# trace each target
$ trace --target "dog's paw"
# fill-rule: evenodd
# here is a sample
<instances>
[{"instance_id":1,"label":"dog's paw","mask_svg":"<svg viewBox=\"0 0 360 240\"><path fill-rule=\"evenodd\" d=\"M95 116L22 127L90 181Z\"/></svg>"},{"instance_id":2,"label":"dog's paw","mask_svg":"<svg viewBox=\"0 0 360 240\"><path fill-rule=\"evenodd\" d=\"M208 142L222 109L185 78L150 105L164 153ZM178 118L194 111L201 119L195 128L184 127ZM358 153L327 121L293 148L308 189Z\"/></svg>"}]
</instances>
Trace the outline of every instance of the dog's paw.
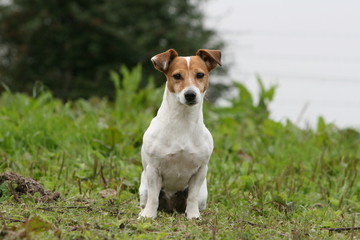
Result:
<instances>
[{"instance_id":1,"label":"dog's paw","mask_svg":"<svg viewBox=\"0 0 360 240\"><path fill-rule=\"evenodd\" d=\"M188 211L190 212L186 212L186 215L187 219L191 220L194 219L200 219L200 215L199 211Z\"/></svg>"},{"instance_id":2,"label":"dog's paw","mask_svg":"<svg viewBox=\"0 0 360 240\"><path fill-rule=\"evenodd\" d=\"M141 220L139 219L144 219L148 218L155 219L157 217L157 213L156 209L155 211L147 210L146 208L142 210L139 215L138 219Z\"/></svg>"}]
</instances>

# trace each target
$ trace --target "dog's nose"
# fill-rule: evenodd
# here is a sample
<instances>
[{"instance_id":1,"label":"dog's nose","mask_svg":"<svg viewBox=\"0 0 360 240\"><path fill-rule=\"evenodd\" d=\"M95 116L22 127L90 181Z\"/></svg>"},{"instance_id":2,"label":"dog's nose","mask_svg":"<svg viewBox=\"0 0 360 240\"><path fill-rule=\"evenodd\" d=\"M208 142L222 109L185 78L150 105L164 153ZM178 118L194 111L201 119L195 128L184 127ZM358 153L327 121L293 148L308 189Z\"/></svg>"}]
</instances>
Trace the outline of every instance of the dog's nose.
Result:
<instances>
[{"instance_id":1,"label":"dog's nose","mask_svg":"<svg viewBox=\"0 0 360 240\"><path fill-rule=\"evenodd\" d=\"M196 92L192 90L189 90L185 92L184 96L186 100L186 101L191 102L193 102L195 100L196 96Z\"/></svg>"}]
</instances>

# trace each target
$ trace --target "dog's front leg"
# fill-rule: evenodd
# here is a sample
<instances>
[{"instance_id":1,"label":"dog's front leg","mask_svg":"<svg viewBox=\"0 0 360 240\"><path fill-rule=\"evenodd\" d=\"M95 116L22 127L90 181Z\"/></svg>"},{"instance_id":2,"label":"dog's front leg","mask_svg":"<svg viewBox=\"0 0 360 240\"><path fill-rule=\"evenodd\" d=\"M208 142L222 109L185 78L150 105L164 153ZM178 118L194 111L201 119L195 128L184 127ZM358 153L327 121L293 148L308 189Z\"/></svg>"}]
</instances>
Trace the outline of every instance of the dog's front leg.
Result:
<instances>
[{"instance_id":1,"label":"dog's front leg","mask_svg":"<svg viewBox=\"0 0 360 240\"><path fill-rule=\"evenodd\" d=\"M148 165L145 170L145 176L147 183L147 199L145 208L142 210L139 217L152 218L156 218L157 214L157 210L159 202L159 195L161 188L161 177L158 171L154 166Z\"/></svg>"},{"instance_id":2,"label":"dog's front leg","mask_svg":"<svg viewBox=\"0 0 360 240\"><path fill-rule=\"evenodd\" d=\"M186 211L186 215L188 219L200 218L199 205L199 192L204 181L206 177L207 171L207 166L208 165L200 167L200 168L196 174L191 177L189 184L189 190L188 194Z\"/></svg>"},{"instance_id":3,"label":"dog's front leg","mask_svg":"<svg viewBox=\"0 0 360 240\"><path fill-rule=\"evenodd\" d=\"M140 206L142 212L144 208L145 208L147 200L148 190L146 177L145 170L144 170L141 175L141 181L140 185L139 190Z\"/></svg>"}]
</instances>

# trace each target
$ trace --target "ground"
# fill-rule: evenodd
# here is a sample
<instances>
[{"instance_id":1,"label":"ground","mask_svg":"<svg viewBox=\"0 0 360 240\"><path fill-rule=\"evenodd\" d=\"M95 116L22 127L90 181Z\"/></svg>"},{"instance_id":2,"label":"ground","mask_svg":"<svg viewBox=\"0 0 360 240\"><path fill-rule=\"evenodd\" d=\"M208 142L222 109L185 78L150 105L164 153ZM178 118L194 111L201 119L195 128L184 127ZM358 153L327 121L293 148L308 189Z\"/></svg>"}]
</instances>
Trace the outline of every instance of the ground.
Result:
<instances>
[{"instance_id":1,"label":"ground","mask_svg":"<svg viewBox=\"0 0 360 240\"><path fill-rule=\"evenodd\" d=\"M97 98L65 102L53 98L49 91L28 96L7 91L0 96L0 173L14 172L22 176L31 178L50 194L59 193L58 197L43 200L41 191L15 194L22 182L1 181L0 186L0 238L9 239L224 239L360 239L360 178L358 173L360 158L360 132L355 129L340 129L320 117L316 129L301 129L290 122L276 122L271 120L268 106L274 96L275 88L266 89L259 80L261 91L256 102L243 84L236 85L241 94L231 101L232 107L218 107L205 104L204 109L205 121L214 138L215 148L209 164L208 181L209 191L208 208L203 212L200 220L187 220L183 214L160 213L156 220L137 220L139 210L138 189L142 167L140 156L141 138L161 102L162 90L154 88L151 82L143 90L137 90L141 77L139 68L132 71L122 69L123 80L114 71L111 75L118 95L114 102Z\"/></svg>"}]
</instances>

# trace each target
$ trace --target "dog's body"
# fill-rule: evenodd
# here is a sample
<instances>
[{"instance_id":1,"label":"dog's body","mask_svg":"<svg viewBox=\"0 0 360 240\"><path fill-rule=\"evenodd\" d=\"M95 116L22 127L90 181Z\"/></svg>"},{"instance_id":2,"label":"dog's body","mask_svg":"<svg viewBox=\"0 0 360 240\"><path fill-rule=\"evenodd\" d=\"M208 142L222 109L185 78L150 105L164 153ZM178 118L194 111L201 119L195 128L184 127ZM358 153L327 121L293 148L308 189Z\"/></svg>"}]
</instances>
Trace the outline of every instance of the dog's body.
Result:
<instances>
[{"instance_id":1,"label":"dog's body","mask_svg":"<svg viewBox=\"0 0 360 240\"><path fill-rule=\"evenodd\" d=\"M200 211L206 208L207 192L206 174L208 162L213 149L213 138L203 122L202 105L204 96L208 86L208 72L220 64L221 52L216 50L199 50L196 56L188 57L179 57L175 50L170 49L166 52L156 55L151 59L155 67L167 75L167 81L162 103L156 117L152 121L143 138L143 144L141 153L143 166L143 170L141 178L141 184L139 189L140 197L141 217L155 218L158 209L184 211L189 219L200 217Z\"/></svg>"}]
</instances>

